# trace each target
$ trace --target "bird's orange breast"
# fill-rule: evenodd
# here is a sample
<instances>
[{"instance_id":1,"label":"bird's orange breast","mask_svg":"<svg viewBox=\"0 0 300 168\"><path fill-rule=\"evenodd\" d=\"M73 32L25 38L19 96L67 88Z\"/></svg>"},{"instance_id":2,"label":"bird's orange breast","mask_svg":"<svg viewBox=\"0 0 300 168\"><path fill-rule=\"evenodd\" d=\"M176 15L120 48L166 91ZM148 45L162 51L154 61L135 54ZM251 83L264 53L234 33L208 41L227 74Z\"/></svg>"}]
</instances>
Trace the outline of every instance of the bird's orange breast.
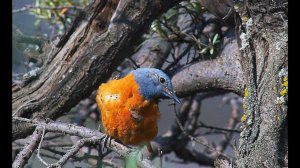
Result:
<instances>
[{"instance_id":1,"label":"bird's orange breast","mask_svg":"<svg viewBox=\"0 0 300 168\"><path fill-rule=\"evenodd\" d=\"M102 84L99 88L97 93L96 100L101 112L102 123L104 127L107 134L114 138L121 140L125 144L131 144L135 145L152 140L157 134L157 121L160 115L157 103L155 101L151 101L145 100L139 91L139 85L135 80L133 74L130 74L125 77L121 79L117 80L112 80L106 83Z\"/></svg>"}]
</instances>

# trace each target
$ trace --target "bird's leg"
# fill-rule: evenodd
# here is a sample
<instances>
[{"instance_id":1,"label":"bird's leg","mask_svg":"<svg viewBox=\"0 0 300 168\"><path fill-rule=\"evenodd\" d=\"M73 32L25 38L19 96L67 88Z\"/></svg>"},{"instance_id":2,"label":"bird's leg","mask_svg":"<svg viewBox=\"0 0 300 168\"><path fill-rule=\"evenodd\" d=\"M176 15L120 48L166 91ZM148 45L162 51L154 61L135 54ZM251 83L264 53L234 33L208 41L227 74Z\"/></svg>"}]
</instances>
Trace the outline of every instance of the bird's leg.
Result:
<instances>
[{"instance_id":1,"label":"bird's leg","mask_svg":"<svg viewBox=\"0 0 300 168\"><path fill-rule=\"evenodd\" d=\"M112 137L108 136L110 135L105 134L104 138L104 142L103 145L104 143L103 149L104 149L105 146L107 149L107 146L111 146L111 143ZM103 151L104 151L105 150L103 150Z\"/></svg>"},{"instance_id":2,"label":"bird's leg","mask_svg":"<svg viewBox=\"0 0 300 168\"><path fill-rule=\"evenodd\" d=\"M155 154L152 146L150 142L148 142L146 143L146 147L147 149L149 154L147 156L148 159L152 160L154 158Z\"/></svg>"},{"instance_id":3,"label":"bird's leg","mask_svg":"<svg viewBox=\"0 0 300 168\"><path fill-rule=\"evenodd\" d=\"M161 148L159 146L158 151L159 160L159 164L158 168L162 168L162 156L163 152Z\"/></svg>"},{"instance_id":4,"label":"bird's leg","mask_svg":"<svg viewBox=\"0 0 300 168\"><path fill-rule=\"evenodd\" d=\"M151 160L154 159L156 153L159 157L160 159L161 160L162 160L162 157L163 151L161 147L154 147L154 149L150 142L148 142L145 144L147 149L149 153L147 156L147 158ZM162 163L161 161L159 162ZM154 150L155 148L155 152Z\"/></svg>"},{"instance_id":5,"label":"bird's leg","mask_svg":"<svg viewBox=\"0 0 300 168\"><path fill-rule=\"evenodd\" d=\"M109 151L108 150L106 147L105 142L105 140L102 146L102 143L99 143L98 152L98 156L99 156L97 160L97 166L98 168L102 168L104 155L105 150L103 149L106 148L107 150L105 151ZM101 138L101 142L103 139L107 139L105 138L109 135L105 134L103 138ZM101 130L101 125L99 125L98 130L99 132L103 132Z\"/></svg>"},{"instance_id":6,"label":"bird's leg","mask_svg":"<svg viewBox=\"0 0 300 168\"><path fill-rule=\"evenodd\" d=\"M98 152L97 167L98 168L102 168L103 162L103 156L104 158L103 154L103 150L104 146L103 147L101 143L99 143Z\"/></svg>"},{"instance_id":7,"label":"bird's leg","mask_svg":"<svg viewBox=\"0 0 300 168\"><path fill-rule=\"evenodd\" d=\"M104 150L104 149L107 145L111 146L112 136L111 138L108 134L104 134L106 135L101 139L105 139L104 140L103 146L104 145L102 149L103 152ZM101 127L101 124L99 124L98 129L99 132L105 133L105 129L104 131L103 127ZM108 144L106 143L109 142Z\"/></svg>"},{"instance_id":8,"label":"bird's leg","mask_svg":"<svg viewBox=\"0 0 300 168\"><path fill-rule=\"evenodd\" d=\"M150 142L147 142L146 145L147 149L151 155L152 154L154 153L154 152Z\"/></svg>"},{"instance_id":9,"label":"bird's leg","mask_svg":"<svg viewBox=\"0 0 300 168\"><path fill-rule=\"evenodd\" d=\"M103 161L102 161L105 156L111 152L110 148L109 150L107 146L107 145L111 146L111 142L112 138L109 135L105 134L101 139L101 141L104 140L104 142L99 144L98 151L98 155L99 157L97 161L97 168L102 168ZM107 144L108 143L110 144Z\"/></svg>"},{"instance_id":10,"label":"bird's leg","mask_svg":"<svg viewBox=\"0 0 300 168\"><path fill-rule=\"evenodd\" d=\"M103 154L105 152L104 148L106 148L108 138L109 139L110 138L109 135L105 134L106 135L102 138L100 139L103 140L104 139L103 147L101 143L100 143L99 147L99 151L100 149ZM105 133L105 131L103 131L103 127L102 129L101 124L99 124L98 129L99 132ZM109 146L111 144L110 142Z\"/></svg>"}]
</instances>

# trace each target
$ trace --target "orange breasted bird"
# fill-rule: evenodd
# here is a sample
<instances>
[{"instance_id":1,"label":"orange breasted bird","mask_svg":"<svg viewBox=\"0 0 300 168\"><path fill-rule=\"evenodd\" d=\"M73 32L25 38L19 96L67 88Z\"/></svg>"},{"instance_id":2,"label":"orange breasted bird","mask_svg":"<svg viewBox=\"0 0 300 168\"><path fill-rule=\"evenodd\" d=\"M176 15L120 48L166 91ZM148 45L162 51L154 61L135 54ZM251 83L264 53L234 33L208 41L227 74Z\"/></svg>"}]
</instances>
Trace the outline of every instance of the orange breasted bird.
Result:
<instances>
[{"instance_id":1,"label":"orange breasted bird","mask_svg":"<svg viewBox=\"0 0 300 168\"><path fill-rule=\"evenodd\" d=\"M180 101L174 93L172 84L170 79L163 71L153 68L140 68L130 72L124 77L120 79L111 80L106 83L101 84L97 92L96 100L101 112L101 117L103 126L106 133L111 137L121 141L123 144L130 145L139 145L146 144L150 153L152 151L150 141L156 136L158 131L157 124L160 114L158 106L158 98L168 97L173 99L180 104Z\"/></svg>"}]
</instances>

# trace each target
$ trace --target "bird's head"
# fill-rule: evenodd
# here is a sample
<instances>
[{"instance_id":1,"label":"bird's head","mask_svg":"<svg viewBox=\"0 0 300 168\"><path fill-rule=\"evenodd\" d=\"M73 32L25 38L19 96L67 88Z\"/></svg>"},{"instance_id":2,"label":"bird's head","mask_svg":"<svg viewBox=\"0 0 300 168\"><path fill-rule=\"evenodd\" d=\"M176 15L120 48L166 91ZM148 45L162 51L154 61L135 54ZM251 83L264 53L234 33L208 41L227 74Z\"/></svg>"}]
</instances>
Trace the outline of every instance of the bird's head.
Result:
<instances>
[{"instance_id":1,"label":"bird's head","mask_svg":"<svg viewBox=\"0 0 300 168\"><path fill-rule=\"evenodd\" d=\"M174 93L172 84L170 79L165 73L158 69L152 68L141 68L134 70L130 73L134 73L135 80L139 85L141 94L147 99L152 99L156 98L169 97L173 99L177 102L180 103L180 101L178 97Z\"/></svg>"}]
</instances>

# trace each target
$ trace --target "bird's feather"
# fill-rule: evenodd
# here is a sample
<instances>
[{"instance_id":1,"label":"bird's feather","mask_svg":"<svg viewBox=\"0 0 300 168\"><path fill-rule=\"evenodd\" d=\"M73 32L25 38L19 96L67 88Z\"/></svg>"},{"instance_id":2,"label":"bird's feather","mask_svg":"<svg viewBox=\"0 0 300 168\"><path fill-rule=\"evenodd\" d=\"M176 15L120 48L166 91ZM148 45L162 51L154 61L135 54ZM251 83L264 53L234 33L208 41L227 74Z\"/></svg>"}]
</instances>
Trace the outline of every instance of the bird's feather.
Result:
<instances>
[{"instance_id":1,"label":"bird's feather","mask_svg":"<svg viewBox=\"0 0 300 168\"><path fill-rule=\"evenodd\" d=\"M157 133L157 121L160 115L156 101L146 100L140 93L139 86L135 79L133 74L130 74L125 77L121 79L117 80L112 80L107 83L103 84L99 87L96 99L97 103L101 110L101 115L104 128L106 132L112 137L121 140L125 144L138 144L149 141L155 137Z\"/></svg>"}]
</instances>

